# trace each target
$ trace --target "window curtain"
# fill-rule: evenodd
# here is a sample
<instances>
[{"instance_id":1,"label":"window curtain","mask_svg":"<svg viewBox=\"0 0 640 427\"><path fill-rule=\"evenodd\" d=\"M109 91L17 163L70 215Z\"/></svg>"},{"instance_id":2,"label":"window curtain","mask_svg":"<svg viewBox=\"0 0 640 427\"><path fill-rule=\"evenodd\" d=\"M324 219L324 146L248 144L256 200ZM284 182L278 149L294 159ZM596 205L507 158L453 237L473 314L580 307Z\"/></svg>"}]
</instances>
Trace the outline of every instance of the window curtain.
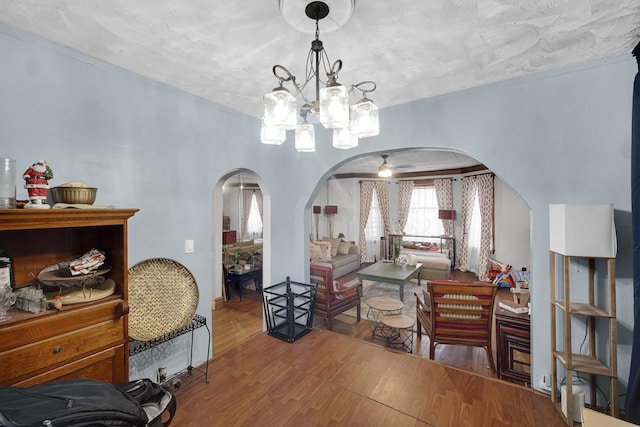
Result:
<instances>
[{"instance_id":1,"label":"window curtain","mask_svg":"<svg viewBox=\"0 0 640 427\"><path fill-rule=\"evenodd\" d=\"M469 241L469 231L471 227L471 223L474 199L475 195L475 181L471 179L472 177L466 177L462 179L462 213L461 223L462 229L456 268L462 271L468 271L469 259L468 245Z\"/></svg>"},{"instance_id":2,"label":"window curtain","mask_svg":"<svg viewBox=\"0 0 640 427\"><path fill-rule=\"evenodd\" d=\"M435 179L434 184L439 210L453 210L453 202L452 179ZM449 236L455 236L454 231L454 220L441 220L444 231L444 235ZM454 242L448 239L443 241L445 248L451 252L453 249Z\"/></svg>"},{"instance_id":3,"label":"window curtain","mask_svg":"<svg viewBox=\"0 0 640 427\"><path fill-rule=\"evenodd\" d=\"M494 179L492 174L477 175L477 184L481 218L481 238L479 266L478 275L481 280L488 280L489 256L492 249L492 235L493 221L494 199Z\"/></svg>"},{"instance_id":4,"label":"window curtain","mask_svg":"<svg viewBox=\"0 0 640 427\"><path fill-rule=\"evenodd\" d=\"M371 207L372 199L374 188L374 181L362 181L360 184L360 213L359 236L359 241L358 243L360 248L361 262L365 262L367 258L366 247L365 230L368 220Z\"/></svg>"},{"instance_id":5,"label":"window curtain","mask_svg":"<svg viewBox=\"0 0 640 427\"><path fill-rule=\"evenodd\" d=\"M384 235L387 236L391 231L391 224L389 208L389 182L385 181L375 181L375 189L378 199L379 204L383 219L385 232Z\"/></svg>"},{"instance_id":6,"label":"window curtain","mask_svg":"<svg viewBox=\"0 0 640 427\"><path fill-rule=\"evenodd\" d=\"M469 233L471 229L474 203L477 194L480 211L480 247L478 257L478 269L477 274L480 280L487 280L489 256L492 244L493 210L494 187L492 174L484 174L482 175L473 176L463 178L462 183L463 198L462 215L462 223L463 228L462 232L457 268L463 271L469 271L470 266L469 241Z\"/></svg>"},{"instance_id":7,"label":"window curtain","mask_svg":"<svg viewBox=\"0 0 640 427\"><path fill-rule=\"evenodd\" d=\"M400 181L399 185L398 208L398 222L399 230L396 232L402 232L405 227L407 222L414 185L414 181Z\"/></svg>"},{"instance_id":8,"label":"window curtain","mask_svg":"<svg viewBox=\"0 0 640 427\"><path fill-rule=\"evenodd\" d=\"M633 88L632 115L632 126L631 169L632 211L631 215L632 223L633 270L634 305L634 316L633 339L627 395L625 409L627 421L636 424L640 424L640 71L635 76ZM640 69L640 42L632 52L635 57Z\"/></svg>"},{"instance_id":9,"label":"window curtain","mask_svg":"<svg viewBox=\"0 0 640 427\"><path fill-rule=\"evenodd\" d=\"M248 239L248 222L251 209L251 205L252 197L255 193L261 220L263 217L263 197L262 193L260 189L243 189L242 194L242 214L243 228L242 239Z\"/></svg>"},{"instance_id":10,"label":"window curtain","mask_svg":"<svg viewBox=\"0 0 640 427\"><path fill-rule=\"evenodd\" d=\"M257 205L260 217L260 219L262 222L264 217L263 214L263 196L262 192L259 188L258 190L255 190L255 193Z\"/></svg>"}]
</instances>

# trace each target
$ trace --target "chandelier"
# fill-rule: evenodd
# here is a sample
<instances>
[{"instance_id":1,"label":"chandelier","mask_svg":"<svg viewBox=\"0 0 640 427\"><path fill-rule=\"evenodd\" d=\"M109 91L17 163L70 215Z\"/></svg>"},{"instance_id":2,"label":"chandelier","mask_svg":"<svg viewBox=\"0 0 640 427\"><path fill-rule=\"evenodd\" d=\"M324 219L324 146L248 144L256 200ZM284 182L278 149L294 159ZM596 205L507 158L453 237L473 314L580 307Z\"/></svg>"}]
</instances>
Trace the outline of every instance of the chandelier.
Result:
<instances>
[{"instance_id":1,"label":"chandelier","mask_svg":"<svg viewBox=\"0 0 640 427\"><path fill-rule=\"evenodd\" d=\"M286 130L295 129L295 149L300 152L315 152L315 128L308 120L312 115L318 117L324 128L333 129L333 147L344 149L357 147L359 138L379 135L379 118L378 107L367 97L367 93L375 91L377 85L371 81L364 81L351 86L350 90L337 82L338 74L342 67L342 60L337 60L331 65L327 54L319 37L319 21L329 15L329 6L321 1L312 1L305 8L305 15L315 21L315 38L312 42L307 61L305 81L298 84L295 76L282 65L273 66L273 73L280 85L263 97L264 113L262 119L261 142L265 144L280 145L286 140ZM302 92L312 81L315 85L315 99L310 99ZM362 95L362 99L350 106L349 101L349 92L359 91ZM300 108L295 96L283 86L290 82L296 94L303 98ZM327 77L326 81L321 80L320 66L321 64ZM301 123L297 124L297 115L301 116Z\"/></svg>"}]
</instances>

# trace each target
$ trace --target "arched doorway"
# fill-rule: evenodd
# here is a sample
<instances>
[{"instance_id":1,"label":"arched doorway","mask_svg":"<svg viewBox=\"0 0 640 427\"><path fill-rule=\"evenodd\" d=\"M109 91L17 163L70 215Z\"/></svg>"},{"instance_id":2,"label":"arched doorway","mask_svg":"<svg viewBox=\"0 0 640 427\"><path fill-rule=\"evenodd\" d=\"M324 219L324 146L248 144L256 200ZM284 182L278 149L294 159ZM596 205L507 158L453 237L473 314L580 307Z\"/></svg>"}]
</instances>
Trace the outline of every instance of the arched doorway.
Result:
<instances>
[{"instance_id":1,"label":"arched doorway","mask_svg":"<svg viewBox=\"0 0 640 427\"><path fill-rule=\"evenodd\" d=\"M214 279L213 288L213 301L214 357L226 352L251 336L264 330L264 323L262 313L262 299L259 290L261 285L268 282L270 275L269 261L270 257L269 245L270 239L270 195L261 177L251 170L239 169L230 172L221 178L214 189L212 226L213 232L212 251L214 258L212 262Z\"/></svg>"},{"instance_id":2,"label":"arched doorway","mask_svg":"<svg viewBox=\"0 0 640 427\"><path fill-rule=\"evenodd\" d=\"M360 213L359 208L360 182L366 180L382 180L375 174L382 161L379 153L370 153L347 160L338 165L319 182L309 202L309 206L337 206L337 214L333 218L335 234L341 233L347 241L358 239ZM390 187L398 187L398 181L411 180L427 187L433 179L446 177L453 179L453 207L459 213L453 230L458 243L462 232L462 179L477 174L494 173L486 168L473 168L480 163L469 157L457 153L453 156L438 156L439 150L417 148L391 152L390 162L398 173L386 179ZM531 269L531 244L530 240L531 218L531 209L525 201L510 185L499 177L494 178L494 244L491 257L518 270L523 267ZM471 351L464 347L440 347L439 351L446 358L454 359L453 366L491 376L483 351ZM313 238L331 234L327 216L319 209L319 222L311 209L309 222ZM341 331L359 339L357 326L347 320L342 325L334 323L334 331ZM443 162L445 157L466 157L474 162L457 164ZM389 189L389 204L397 206L398 189ZM341 278L337 278L338 282L348 284L355 279L355 274ZM379 253L373 254L362 262L369 263L381 258ZM391 220L394 225L397 213L390 212ZM427 163L431 159L439 160L433 165ZM365 328L363 337L371 336ZM396 157L394 161L394 153L404 154ZM372 248L379 247L378 241ZM463 278L459 280L473 280Z\"/></svg>"}]
</instances>

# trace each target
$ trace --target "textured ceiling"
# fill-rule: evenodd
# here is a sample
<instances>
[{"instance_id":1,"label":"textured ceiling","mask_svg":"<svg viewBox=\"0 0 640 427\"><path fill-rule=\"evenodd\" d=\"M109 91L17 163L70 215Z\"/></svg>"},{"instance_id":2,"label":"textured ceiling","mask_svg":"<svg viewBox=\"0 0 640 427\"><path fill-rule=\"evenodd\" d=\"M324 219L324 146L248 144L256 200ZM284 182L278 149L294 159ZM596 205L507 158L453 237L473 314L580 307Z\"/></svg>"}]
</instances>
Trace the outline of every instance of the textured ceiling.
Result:
<instances>
[{"instance_id":1,"label":"textured ceiling","mask_svg":"<svg viewBox=\"0 0 640 427\"><path fill-rule=\"evenodd\" d=\"M320 23L320 37L332 62L340 58L344 64L338 80L346 86L367 79L377 82L379 88L370 96L381 108L540 71L631 51L640 39L640 0L417 0L356 1L352 16L340 29L324 34ZM278 83L271 73L273 64L282 64L301 80L312 36L290 27L279 13L279 0L134 0L10 0L0 2L0 21L121 67L256 117L261 117L261 97ZM308 1L300 0L303 9Z\"/></svg>"},{"instance_id":2,"label":"textured ceiling","mask_svg":"<svg viewBox=\"0 0 640 427\"><path fill-rule=\"evenodd\" d=\"M379 89L369 96L382 108L472 87L631 51L640 39L640 0L418 0L355 1L354 13L341 28L324 34L320 23L320 36L331 61L341 59L344 64L338 80L347 86L365 80L375 80ZM0 3L0 22L53 41L115 65L258 118L262 115L262 95L278 84L271 71L274 64L284 65L301 80L305 72L306 58L313 36L290 27L279 13L279 0L91 0L5 0ZM309 2L299 0L301 9Z\"/></svg>"}]
</instances>

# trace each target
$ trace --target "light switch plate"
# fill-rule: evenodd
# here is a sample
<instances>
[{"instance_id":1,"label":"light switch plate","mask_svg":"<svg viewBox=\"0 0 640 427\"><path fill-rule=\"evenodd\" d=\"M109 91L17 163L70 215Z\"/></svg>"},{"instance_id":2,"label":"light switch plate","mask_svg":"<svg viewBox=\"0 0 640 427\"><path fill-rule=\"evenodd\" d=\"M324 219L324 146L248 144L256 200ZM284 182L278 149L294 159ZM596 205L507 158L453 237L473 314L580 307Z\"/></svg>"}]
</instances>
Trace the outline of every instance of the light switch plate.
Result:
<instances>
[{"instance_id":1,"label":"light switch plate","mask_svg":"<svg viewBox=\"0 0 640 427\"><path fill-rule=\"evenodd\" d=\"M188 239L190 240L185 240L185 253L193 253L194 251L194 240Z\"/></svg>"}]
</instances>

